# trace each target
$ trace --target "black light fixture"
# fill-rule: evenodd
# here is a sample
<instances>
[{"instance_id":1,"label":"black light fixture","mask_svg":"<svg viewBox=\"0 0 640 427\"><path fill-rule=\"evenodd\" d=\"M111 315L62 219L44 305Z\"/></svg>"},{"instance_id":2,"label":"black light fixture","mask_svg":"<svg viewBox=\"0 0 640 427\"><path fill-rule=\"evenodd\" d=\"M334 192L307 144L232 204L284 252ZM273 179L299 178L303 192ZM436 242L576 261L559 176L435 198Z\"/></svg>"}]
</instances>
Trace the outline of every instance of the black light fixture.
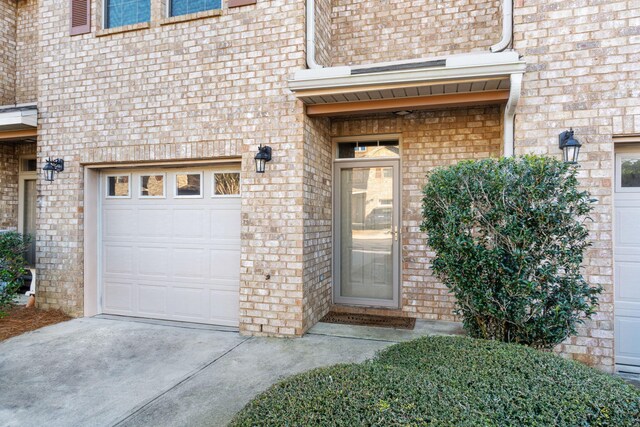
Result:
<instances>
[{"instance_id":1,"label":"black light fixture","mask_svg":"<svg viewBox=\"0 0 640 427\"><path fill-rule=\"evenodd\" d=\"M578 161L579 152L582 145L579 141L574 138L574 132L571 127L570 130L562 132L559 136L559 148L563 150L563 154L564 162L574 164L576 164Z\"/></svg>"},{"instance_id":2,"label":"black light fixture","mask_svg":"<svg viewBox=\"0 0 640 427\"><path fill-rule=\"evenodd\" d=\"M43 170L45 181L54 182L55 174L64 171L64 159L57 159L53 160L49 159L46 159L46 163L43 168Z\"/></svg>"},{"instance_id":3,"label":"black light fixture","mask_svg":"<svg viewBox=\"0 0 640 427\"><path fill-rule=\"evenodd\" d=\"M259 145L258 152L255 157L256 167L256 173L265 173L266 163L271 161L271 156L272 150L270 146L265 146Z\"/></svg>"}]
</instances>

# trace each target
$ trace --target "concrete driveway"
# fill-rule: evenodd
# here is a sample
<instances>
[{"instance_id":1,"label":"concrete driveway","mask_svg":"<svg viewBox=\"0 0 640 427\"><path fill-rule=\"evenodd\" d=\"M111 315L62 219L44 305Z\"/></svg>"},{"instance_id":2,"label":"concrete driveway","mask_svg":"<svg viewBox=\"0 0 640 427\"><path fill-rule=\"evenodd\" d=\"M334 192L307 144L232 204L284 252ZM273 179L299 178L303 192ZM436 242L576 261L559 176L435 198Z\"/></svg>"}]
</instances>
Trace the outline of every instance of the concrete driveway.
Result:
<instances>
[{"instance_id":1,"label":"concrete driveway","mask_svg":"<svg viewBox=\"0 0 640 427\"><path fill-rule=\"evenodd\" d=\"M370 358L379 350L391 344L421 335L457 332L457 324L419 322L415 332L319 324L302 339L251 338L240 336L236 330L182 323L144 321L103 317L78 319L47 327L0 343L0 426L223 426L254 396L284 377L314 368L338 363L357 362Z\"/></svg>"}]
</instances>

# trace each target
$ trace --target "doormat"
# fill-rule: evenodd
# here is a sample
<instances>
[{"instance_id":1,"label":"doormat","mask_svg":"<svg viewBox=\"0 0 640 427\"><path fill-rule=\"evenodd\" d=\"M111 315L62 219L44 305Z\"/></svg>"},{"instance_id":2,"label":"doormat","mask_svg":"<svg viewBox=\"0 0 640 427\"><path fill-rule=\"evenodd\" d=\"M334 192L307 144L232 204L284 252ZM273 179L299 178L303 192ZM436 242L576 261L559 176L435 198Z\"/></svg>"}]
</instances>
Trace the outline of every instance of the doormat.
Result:
<instances>
[{"instance_id":1,"label":"doormat","mask_svg":"<svg viewBox=\"0 0 640 427\"><path fill-rule=\"evenodd\" d=\"M321 322L328 323L352 325L365 326L370 326L390 328L413 330L415 326L415 319L407 317L395 317L375 315L365 314L346 313L336 312L329 312L325 317L321 319Z\"/></svg>"}]
</instances>

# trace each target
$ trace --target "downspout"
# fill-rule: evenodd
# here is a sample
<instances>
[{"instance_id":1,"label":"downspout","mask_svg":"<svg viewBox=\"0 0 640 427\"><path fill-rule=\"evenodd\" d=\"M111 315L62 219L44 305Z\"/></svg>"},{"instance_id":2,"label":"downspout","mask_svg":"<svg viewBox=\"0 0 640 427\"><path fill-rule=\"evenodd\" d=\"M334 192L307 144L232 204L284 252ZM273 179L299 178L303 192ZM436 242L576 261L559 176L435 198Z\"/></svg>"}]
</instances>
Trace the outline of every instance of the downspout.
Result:
<instances>
[{"instance_id":1,"label":"downspout","mask_svg":"<svg viewBox=\"0 0 640 427\"><path fill-rule=\"evenodd\" d=\"M307 67L311 69L318 69L323 67L317 63L315 57L316 53L315 44L315 0L307 0L306 3L306 57Z\"/></svg>"},{"instance_id":2,"label":"downspout","mask_svg":"<svg viewBox=\"0 0 640 427\"><path fill-rule=\"evenodd\" d=\"M520 97L523 75L524 74L510 74L510 92L508 101L505 108L504 117L504 138L503 157L512 157L514 154L514 127L516 108Z\"/></svg>"},{"instance_id":3,"label":"downspout","mask_svg":"<svg viewBox=\"0 0 640 427\"><path fill-rule=\"evenodd\" d=\"M513 34L513 0L503 0L503 15L502 36L501 40L496 44L490 47L490 52L499 52L503 51L508 47L512 40Z\"/></svg>"}]
</instances>

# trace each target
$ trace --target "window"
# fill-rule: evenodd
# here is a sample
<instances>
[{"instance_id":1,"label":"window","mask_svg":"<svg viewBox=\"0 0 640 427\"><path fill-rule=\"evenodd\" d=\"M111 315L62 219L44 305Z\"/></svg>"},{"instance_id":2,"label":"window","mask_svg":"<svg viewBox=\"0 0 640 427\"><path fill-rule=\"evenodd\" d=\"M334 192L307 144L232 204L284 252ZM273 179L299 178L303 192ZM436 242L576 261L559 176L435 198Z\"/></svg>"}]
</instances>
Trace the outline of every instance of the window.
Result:
<instances>
[{"instance_id":1,"label":"window","mask_svg":"<svg viewBox=\"0 0 640 427\"><path fill-rule=\"evenodd\" d=\"M640 190L640 154L620 154L618 157L619 189L623 191L636 191Z\"/></svg>"},{"instance_id":2,"label":"window","mask_svg":"<svg viewBox=\"0 0 640 427\"><path fill-rule=\"evenodd\" d=\"M107 198L130 198L130 175L114 175L112 176L107 176Z\"/></svg>"},{"instance_id":3,"label":"window","mask_svg":"<svg viewBox=\"0 0 640 427\"><path fill-rule=\"evenodd\" d=\"M22 158L21 161L21 171L24 172L37 172L37 160L34 158Z\"/></svg>"},{"instance_id":4,"label":"window","mask_svg":"<svg viewBox=\"0 0 640 427\"><path fill-rule=\"evenodd\" d=\"M104 0L107 1L105 11L106 15L105 28L111 28L150 21L150 0Z\"/></svg>"},{"instance_id":5,"label":"window","mask_svg":"<svg viewBox=\"0 0 640 427\"><path fill-rule=\"evenodd\" d=\"M221 0L170 0L170 16L176 16L190 14L208 10L221 9Z\"/></svg>"},{"instance_id":6,"label":"window","mask_svg":"<svg viewBox=\"0 0 640 427\"><path fill-rule=\"evenodd\" d=\"M156 174L152 175L140 175L140 198L163 198L165 194L165 178L164 174Z\"/></svg>"},{"instance_id":7,"label":"window","mask_svg":"<svg viewBox=\"0 0 640 427\"><path fill-rule=\"evenodd\" d=\"M383 140L381 141L343 142L338 144L338 159L363 158L399 158L399 146L397 140Z\"/></svg>"},{"instance_id":8,"label":"window","mask_svg":"<svg viewBox=\"0 0 640 427\"><path fill-rule=\"evenodd\" d=\"M188 197L202 197L202 173L177 173L175 176L175 196L187 198Z\"/></svg>"},{"instance_id":9,"label":"window","mask_svg":"<svg viewBox=\"0 0 640 427\"><path fill-rule=\"evenodd\" d=\"M240 172L214 172L213 177L213 196L219 196L240 195Z\"/></svg>"}]
</instances>

